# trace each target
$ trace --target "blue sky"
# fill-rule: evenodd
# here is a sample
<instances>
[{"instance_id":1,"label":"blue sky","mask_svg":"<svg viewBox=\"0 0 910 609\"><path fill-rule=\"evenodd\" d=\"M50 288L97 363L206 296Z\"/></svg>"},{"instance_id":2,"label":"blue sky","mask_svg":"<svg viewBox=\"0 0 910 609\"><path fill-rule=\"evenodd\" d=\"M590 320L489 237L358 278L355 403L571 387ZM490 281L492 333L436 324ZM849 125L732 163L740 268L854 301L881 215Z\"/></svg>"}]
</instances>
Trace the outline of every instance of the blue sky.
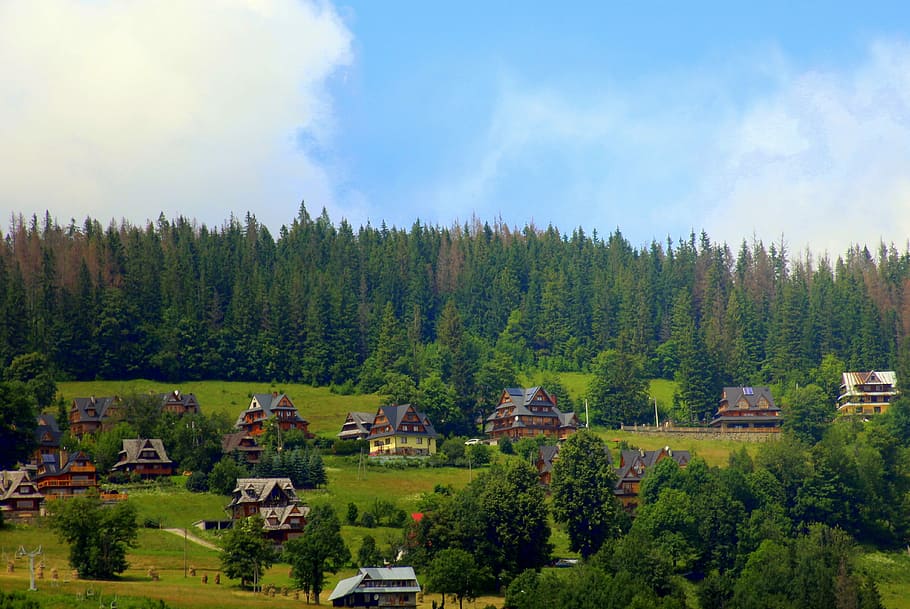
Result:
<instances>
[{"instance_id":1,"label":"blue sky","mask_svg":"<svg viewBox=\"0 0 910 609\"><path fill-rule=\"evenodd\" d=\"M910 231L910 11L898 3L745 3L618 3L374 2L309 3L296 0L213 0L203 3L165 3L151 0L0 2L0 139L0 211L42 214L47 209L62 222L87 216L133 220L182 214L214 226L249 210L274 230L293 219L302 198L313 215L325 207L333 220L410 227L415 220L446 226L478 219L607 234L618 227L636 246L701 230L736 249L740 240L756 238L839 255L852 243L893 242L904 251Z\"/></svg>"}]
</instances>

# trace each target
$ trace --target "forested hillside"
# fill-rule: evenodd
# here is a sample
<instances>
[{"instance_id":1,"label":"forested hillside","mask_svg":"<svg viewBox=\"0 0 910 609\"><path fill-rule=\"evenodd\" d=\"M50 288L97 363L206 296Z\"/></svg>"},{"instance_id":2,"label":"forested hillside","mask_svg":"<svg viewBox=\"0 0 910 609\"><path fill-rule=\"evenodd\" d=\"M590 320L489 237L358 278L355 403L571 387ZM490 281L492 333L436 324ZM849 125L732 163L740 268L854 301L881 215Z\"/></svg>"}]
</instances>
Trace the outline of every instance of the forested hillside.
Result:
<instances>
[{"instance_id":1,"label":"forested hillside","mask_svg":"<svg viewBox=\"0 0 910 609\"><path fill-rule=\"evenodd\" d=\"M713 411L722 384L822 382L816 372L826 355L850 369L901 368L899 353L910 331L910 253L883 245L873 251L854 245L835 259L791 252L784 241L727 244L703 234L636 247L618 231L607 236L527 226L517 231L502 221L441 228L416 222L409 229L335 224L325 213L313 219L302 204L298 216L275 237L251 215L213 228L181 218L137 226L126 223L104 226L94 218L60 227L51 217L13 218L0 251L0 368L22 353L45 352L58 378L283 380L373 390L390 383L449 396L463 412L482 405L521 369L534 365L551 371L587 370L600 352L610 350L636 357L647 376L673 378L680 382L680 400L696 419Z\"/></svg>"}]
</instances>

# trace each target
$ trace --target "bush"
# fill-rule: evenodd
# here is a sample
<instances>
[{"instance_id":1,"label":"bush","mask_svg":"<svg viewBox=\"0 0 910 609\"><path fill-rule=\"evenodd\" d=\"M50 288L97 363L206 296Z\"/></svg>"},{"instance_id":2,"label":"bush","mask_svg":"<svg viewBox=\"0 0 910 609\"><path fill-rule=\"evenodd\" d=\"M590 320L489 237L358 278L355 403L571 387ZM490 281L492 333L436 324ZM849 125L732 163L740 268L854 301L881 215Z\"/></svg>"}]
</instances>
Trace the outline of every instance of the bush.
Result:
<instances>
[{"instance_id":1,"label":"bush","mask_svg":"<svg viewBox=\"0 0 910 609\"><path fill-rule=\"evenodd\" d=\"M511 439L507 437L503 437L498 441L498 445L499 449L502 454L510 455L515 454L514 448Z\"/></svg>"},{"instance_id":2,"label":"bush","mask_svg":"<svg viewBox=\"0 0 910 609\"><path fill-rule=\"evenodd\" d=\"M194 471L186 480L186 488L188 491L196 493L207 492L209 487L208 482L208 476L200 471Z\"/></svg>"},{"instance_id":3,"label":"bush","mask_svg":"<svg viewBox=\"0 0 910 609\"><path fill-rule=\"evenodd\" d=\"M349 525L355 525L358 519L359 511L355 503L350 502L347 507L347 521Z\"/></svg>"},{"instance_id":4,"label":"bush","mask_svg":"<svg viewBox=\"0 0 910 609\"><path fill-rule=\"evenodd\" d=\"M489 464L491 459L490 450L488 446L483 444L475 444L467 447L467 455L466 455L472 466L477 467Z\"/></svg>"},{"instance_id":5,"label":"bush","mask_svg":"<svg viewBox=\"0 0 910 609\"><path fill-rule=\"evenodd\" d=\"M361 516L360 525L366 528L373 528L377 525L374 516L368 512L364 512Z\"/></svg>"}]
</instances>

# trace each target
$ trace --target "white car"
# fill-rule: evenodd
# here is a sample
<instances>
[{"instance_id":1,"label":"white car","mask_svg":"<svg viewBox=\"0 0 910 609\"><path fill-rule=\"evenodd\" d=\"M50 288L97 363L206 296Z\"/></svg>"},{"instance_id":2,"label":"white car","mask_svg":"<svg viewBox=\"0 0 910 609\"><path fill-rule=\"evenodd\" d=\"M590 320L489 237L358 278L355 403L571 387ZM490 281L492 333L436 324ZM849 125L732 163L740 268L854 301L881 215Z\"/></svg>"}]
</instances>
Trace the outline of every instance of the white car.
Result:
<instances>
[{"instance_id":1,"label":"white car","mask_svg":"<svg viewBox=\"0 0 910 609\"><path fill-rule=\"evenodd\" d=\"M483 440L476 438L472 438L464 442L465 445L474 445L481 444Z\"/></svg>"}]
</instances>

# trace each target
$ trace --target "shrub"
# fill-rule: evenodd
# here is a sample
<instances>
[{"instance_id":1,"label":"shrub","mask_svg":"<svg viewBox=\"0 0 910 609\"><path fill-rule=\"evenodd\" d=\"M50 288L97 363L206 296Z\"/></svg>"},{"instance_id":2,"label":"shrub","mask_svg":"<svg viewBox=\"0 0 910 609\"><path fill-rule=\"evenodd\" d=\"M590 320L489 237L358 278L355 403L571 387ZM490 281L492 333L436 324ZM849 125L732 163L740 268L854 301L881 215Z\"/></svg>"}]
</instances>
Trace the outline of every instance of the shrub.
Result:
<instances>
[{"instance_id":1,"label":"shrub","mask_svg":"<svg viewBox=\"0 0 910 609\"><path fill-rule=\"evenodd\" d=\"M360 525L366 528L374 528L376 525L375 517L369 512L364 512L361 516Z\"/></svg>"},{"instance_id":2,"label":"shrub","mask_svg":"<svg viewBox=\"0 0 910 609\"><path fill-rule=\"evenodd\" d=\"M206 492L208 491L208 476L204 473L200 471L195 471L186 479L186 489L191 492L197 493Z\"/></svg>"},{"instance_id":3,"label":"shrub","mask_svg":"<svg viewBox=\"0 0 910 609\"><path fill-rule=\"evenodd\" d=\"M498 445L499 449L502 454L511 455L515 453L513 445L511 439L507 437L503 437L498 441Z\"/></svg>"}]
</instances>

